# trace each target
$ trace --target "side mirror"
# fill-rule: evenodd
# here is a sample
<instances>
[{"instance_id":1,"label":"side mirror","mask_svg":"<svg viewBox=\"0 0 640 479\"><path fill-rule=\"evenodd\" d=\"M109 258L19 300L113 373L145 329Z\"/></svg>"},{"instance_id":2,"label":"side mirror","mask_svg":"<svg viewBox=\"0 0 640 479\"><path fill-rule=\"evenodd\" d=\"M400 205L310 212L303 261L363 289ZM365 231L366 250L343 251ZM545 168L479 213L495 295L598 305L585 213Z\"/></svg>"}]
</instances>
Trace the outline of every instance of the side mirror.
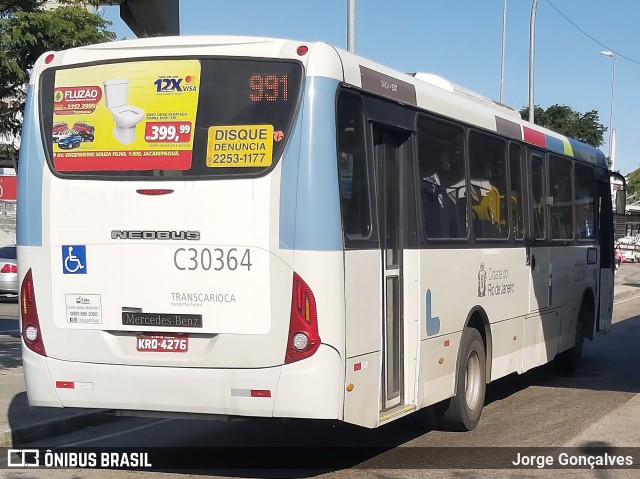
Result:
<instances>
[{"instance_id":1,"label":"side mirror","mask_svg":"<svg viewBox=\"0 0 640 479\"><path fill-rule=\"evenodd\" d=\"M618 190L616 191L615 202L615 210L616 214L620 215L624 215L625 214L626 206L626 192L623 190Z\"/></svg>"},{"instance_id":2,"label":"side mirror","mask_svg":"<svg viewBox=\"0 0 640 479\"><path fill-rule=\"evenodd\" d=\"M610 181L614 187L622 185L622 189L615 189L615 213L619 215L624 215L626 212L626 180L624 176L617 172L610 172Z\"/></svg>"}]
</instances>

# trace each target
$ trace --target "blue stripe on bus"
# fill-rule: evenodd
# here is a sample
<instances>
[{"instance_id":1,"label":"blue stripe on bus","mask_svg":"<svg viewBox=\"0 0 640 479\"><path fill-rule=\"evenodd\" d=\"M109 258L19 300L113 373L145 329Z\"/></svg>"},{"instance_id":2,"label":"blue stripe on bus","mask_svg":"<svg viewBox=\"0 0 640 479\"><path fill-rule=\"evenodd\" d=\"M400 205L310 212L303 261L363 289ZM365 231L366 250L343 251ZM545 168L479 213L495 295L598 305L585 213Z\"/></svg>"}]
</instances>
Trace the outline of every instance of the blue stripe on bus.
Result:
<instances>
[{"instance_id":1,"label":"blue stripe on bus","mask_svg":"<svg viewBox=\"0 0 640 479\"><path fill-rule=\"evenodd\" d=\"M342 239L336 153L335 110L335 97L339 82L334 79L322 77L308 77L305 82L303 102L301 106L301 113L296 122L290 144L283 155L280 194L280 248L285 249L328 251L342 251Z\"/></svg>"},{"instance_id":2,"label":"blue stripe on bus","mask_svg":"<svg viewBox=\"0 0 640 479\"><path fill-rule=\"evenodd\" d=\"M605 155L598 149L589 145L582 143L572 139L568 139L573 151L575 157L589 162L603 167L607 167L607 159Z\"/></svg>"},{"instance_id":3,"label":"blue stripe on bus","mask_svg":"<svg viewBox=\"0 0 640 479\"><path fill-rule=\"evenodd\" d=\"M17 244L21 246L42 246L42 189L44 162L44 147L42 142L37 120L38 116L34 104L34 94L31 86L28 86L27 97L19 156L18 193L17 209L19 213L17 224Z\"/></svg>"},{"instance_id":4,"label":"blue stripe on bus","mask_svg":"<svg viewBox=\"0 0 640 479\"><path fill-rule=\"evenodd\" d=\"M546 144L548 149L554 152L564 154L564 145L563 141L554 137L547 135L545 135L546 139Z\"/></svg>"},{"instance_id":5,"label":"blue stripe on bus","mask_svg":"<svg viewBox=\"0 0 640 479\"><path fill-rule=\"evenodd\" d=\"M299 154L300 150L301 119L302 113L300 112L296 120L282 155L281 162L280 197L279 220L279 248L289 250L294 249L296 197L297 192L296 187L298 179ZM301 100L301 105L304 105L305 100L304 95Z\"/></svg>"}]
</instances>

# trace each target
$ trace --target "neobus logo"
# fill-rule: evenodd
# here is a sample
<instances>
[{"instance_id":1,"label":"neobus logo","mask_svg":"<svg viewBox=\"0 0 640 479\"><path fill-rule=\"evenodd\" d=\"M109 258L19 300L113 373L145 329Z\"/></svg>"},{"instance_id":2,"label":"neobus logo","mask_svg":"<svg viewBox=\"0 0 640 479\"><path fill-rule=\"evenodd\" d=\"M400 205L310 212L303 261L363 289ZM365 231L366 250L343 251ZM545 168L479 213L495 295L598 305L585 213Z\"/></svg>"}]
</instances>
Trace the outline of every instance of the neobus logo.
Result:
<instances>
[{"instance_id":1,"label":"neobus logo","mask_svg":"<svg viewBox=\"0 0 640 479\"><path fill-rule=\"evenodd\" d=\"M200 232L196 231L154 231L148 230L144 231L140 230L111 230L111 239L132 239L155 240L200 240Z\"/></svg>"}]
</instances>

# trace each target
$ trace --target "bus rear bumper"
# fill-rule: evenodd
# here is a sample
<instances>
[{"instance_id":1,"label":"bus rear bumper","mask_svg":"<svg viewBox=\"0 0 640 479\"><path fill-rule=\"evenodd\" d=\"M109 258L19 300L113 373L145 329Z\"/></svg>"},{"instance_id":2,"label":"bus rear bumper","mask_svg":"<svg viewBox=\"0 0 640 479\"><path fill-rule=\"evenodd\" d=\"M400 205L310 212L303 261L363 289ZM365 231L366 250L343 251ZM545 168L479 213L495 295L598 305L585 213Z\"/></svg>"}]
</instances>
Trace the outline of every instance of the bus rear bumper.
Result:
<instances>
[{"instance_id":1,"label":"bus rear bumper","mask_svg":"<svg viewBox=\"0 0 640 479\"><path fill-rule=\"evenodd\" d=\"M48 358L35 353L26 347L23 339L22 349L23 370L29 405L34 406L55 407L59 408L63 407L59 400L55 390L54 383L51 379L48 368Z\"/></svg>"},{"instance_id":2,"label":"bus rear bumper","mask_svg":"<svg viewBox=\"0 0 640 479\"><path fill-rule=\"evenodd\" d=\"M322 345L314 355L302 361L282 366L257 369L216 369L173 367L151 367L72 362L42 357L28 350L24 351L25 376L30 404L36 406L94 408L139 411L176 412L238 416L318 418L325 419L340 419L342 415L342 391L343 375L339 353L329 346Z\"/></svg>"}]
</instances>

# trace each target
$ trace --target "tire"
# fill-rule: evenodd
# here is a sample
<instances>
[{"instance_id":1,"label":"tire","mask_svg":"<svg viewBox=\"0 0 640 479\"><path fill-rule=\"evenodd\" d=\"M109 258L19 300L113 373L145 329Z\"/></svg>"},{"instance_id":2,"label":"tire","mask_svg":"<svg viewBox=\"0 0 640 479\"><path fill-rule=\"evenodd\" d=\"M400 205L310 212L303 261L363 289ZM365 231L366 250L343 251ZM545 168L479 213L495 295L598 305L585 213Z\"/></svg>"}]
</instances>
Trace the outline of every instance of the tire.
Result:
<instances>
[{"instance_id":1,"label":"tire","mask_svg":"<svg viewBox=\"0 0 640 479\"><path fill-rule=\"evenodd\" d=\"M557 369L566 374L572 374L576 372L580 366L583 352L585 333L585 326L583 326L589 322L589 314L591 314L591 308L583 303L581 306L580 311L576 325L576 331L574 345L571 349L565 351L557 355L554 360L554 363Z\"/></svg>"},{"instance_id":2,"label":"tire","mask_svg":"<svg viewBox=\"0 0 640 479\"><path fill-rule=\"evenodd\" d=\"M486 359L484 343L480 334L475 328L464 328L460 348L460 352L456 376L456 394L449 399L441 418L443 427L452 431L472 431L479 422L484 403L486 387Z\"/></svg>"}]
</instances>

